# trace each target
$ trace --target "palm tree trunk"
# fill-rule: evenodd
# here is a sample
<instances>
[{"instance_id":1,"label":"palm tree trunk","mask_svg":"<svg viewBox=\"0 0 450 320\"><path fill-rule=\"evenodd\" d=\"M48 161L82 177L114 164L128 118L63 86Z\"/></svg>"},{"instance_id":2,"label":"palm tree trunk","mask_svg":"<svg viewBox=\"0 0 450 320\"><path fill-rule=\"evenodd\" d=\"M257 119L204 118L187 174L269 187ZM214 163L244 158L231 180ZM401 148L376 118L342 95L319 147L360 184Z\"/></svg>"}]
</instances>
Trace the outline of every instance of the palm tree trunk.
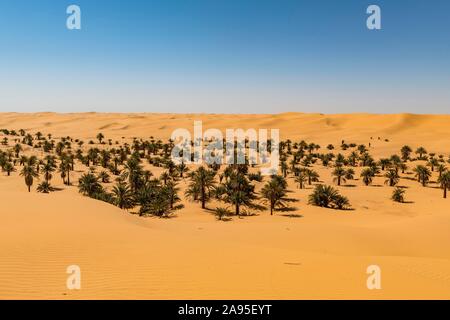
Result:
<instances>
[{"instance_id":1,"label":"palm tree trunk","mask_svg":"<svg viewBox=\"0 0 450 320\"><path fill-rule=\"evenodd\" d=\"M444 186L444 199L447 198L447 187Z\"/></svg>"},{"instance_id":2,"label":"palm tree trunk","mask_svg":"<svg viewBox=\"0 0 450 320\"><path fill-rule=\"evenodd\" d=\"M202 209L205 209L206 207L205 202L206 204L205 197L205 190L203 184L201 190L201 195Z\"/></svg>"},{"instance_id":3,"label":"palm tree trunk","mask_svg":"<svg viewBox=\"0 0 450 320\"><path fill-rule=\"evenodd\" d=\"M236 212L235 212L237 216L240 216L240 210L239 203L236 203Z\"/></svg>"}]
</instances>

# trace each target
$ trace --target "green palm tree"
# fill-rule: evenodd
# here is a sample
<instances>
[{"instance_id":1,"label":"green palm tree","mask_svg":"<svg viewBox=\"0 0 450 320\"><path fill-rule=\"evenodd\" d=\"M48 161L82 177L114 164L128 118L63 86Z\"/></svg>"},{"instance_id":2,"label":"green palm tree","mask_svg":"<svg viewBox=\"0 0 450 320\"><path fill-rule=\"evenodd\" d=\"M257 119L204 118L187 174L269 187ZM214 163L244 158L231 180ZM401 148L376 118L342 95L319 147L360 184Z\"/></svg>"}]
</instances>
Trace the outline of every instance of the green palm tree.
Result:
<instances>
[{"instance_id":1,"label":"green palm tree","mask_svg":"<svg viewBox=\"0 0 450 320\"><path fill-rule=\"evenodd\" d=\"M245 207L259 209L259 207L253 203L257 198L255 191L255 186L251 184L245 175L237 170L233 170L229 176L225 178L225 181L216 188L216 197L220 200L230 204L235 207L235 215L240 216L242 207Z\"/></svg>"},{"instance_id":2,"label":"green palm tree","mask_svg":"<svg viewBox=\"0 0 450 320\"><path fill-rule=\"evenodd\" d=\"M419 155L419 159L423 159L423 155L427 154L427 150L425 148L421 147L420 147L416 149L415 153Z\"/></svg>"},{"instance_id":3,"label":"green palm tree","mask_svg":"<svg viewBox=\"0 0 450 320\"><path fill-rule=\"evenodd\" d=\"M16 170L14 166L11 162L4 162L6 163L2 166L2 170L7 173L7 176L10 176L11 172L17 171Z\"/></svg>"},{"instance_id":4,"label":"green palm tree","mask_svg":"<svg viewBox=\"0 0 450 320\"><path fill-rule=\"evenodd\" d=\"M410 147L406 145L402 147L400 153L401 151L402 159L405 163L410 157L410 153L411 155L412 151L411 147Z\"/></svg>"},{"instance_id":5,"label":"green palm tree","mask_svg":"<svg viewBox=\"0 0 450 320\"><path fill-rule=\"evenodd\" d=\"M99 180L103 181L101 182L104 183L109 183L110 176L109 175L106 171L101 171L98 175Z\"/></svg>"},{"instance_id":6,"label":"green palm tree","mask_svg":"<svg viewBox=\"0 0 450 320\"><path fill-rule=\"evenodd\" d=\"M86 173L81 176L79 180L78 189L79 187L79 192L86 196L92 197L96 194L103 192L103 189L99 182L97 177L94 174L90 173Z\"/></svg>"},{"instance_id":7,"label":"green palm tree","mask_svg":"<svg viewBox=\"0 0 450 320\"><path fill-rule=\"evenodd\" d=\"M420 181L424 187L426 186L430 179L432 175L432 174L428 168L422 165L418 165L417 167L412 170L415 172L415 176L417 177L419 183Z\"/></svg>"},{"instance_id":8,"label":"green palm tree","mask_svg":"<svg viewBox=\"0 0 450 320\"><path fill-rule=\"evenodd\" d=\"M41 170L44 175L44 178L46 182L49 182L52 178L52 174L55 170L55 166L53 163L49 162L48 162L41 165Z\"/></svg>"},{"instance_id":9,"label":"green palm tree","mask_svg":"<svg viewBox=\"0 0 450 320\"><path fill-rule=\"evenodd\" d=\"M296 177L295 175L295 182L298 183L299 188L302 190L307 180L307 177L304 171L300 171Z\"/></svg>"},{"instance_id":10,"label":"green palm tree","mask_svg":"<svg viewBox=\"0 0 450 320\"><path fill-rule=\"evenodd\" d=\"M404 199L405 190L401 188L398 187L394 189L391 199L396 202L404 203L402 202L406 201Z\"/></svg>"},{"instance_id":11,"label":"green palm tree","mask_svg":"<svg viewBox=\"0 0 450 320\"><path fill-rule=\"evenodd\" d=\"M387 166L388 168L391 164L391 160L390 159L382 158L384 159L380 159L379 164L381 166L381 170L384 171Z\"/></svg>"},{"instance_id":12,"label":"green palm tree","mask_svg":"<svg viewBox=\"0 0 450 320\"><path fill-rule=\"evenodd\" d=\"M347 169L345 175L345 179L349 180L353 180L354 178L355 172L352 168L348 168L350 169Z\"/></svg>"},{"instance_id":13,"label":"green palm tree","mask_svg":"<svg viewBox=\"0 0 450 320\"><path fill-rule=\"evenodd\" d=\"M330 186L322 185L317 185L313 193L309 196L308 203L312 205L317 206L328 208L335 208L341 210L347 208L350 204L347 198L339 194L337 190Z\"/></svg>"},{"instance_id":14,"label":"green palm tree","mask_svg":"<svg viewBox=\"0 0 450 320\"><path fill-rule=\"evenodd\" d=\"M288 205L285 203L293 200L286 197L287 191L286 186L287 184L283 177L279 176L278 177L274 177L264 185L264 186L261 190L261 194L263 198L269 204L270 208L270 214L273 215L273 210L276 208L284 208Z\"/></svg>"},{"instance_id":15,"label":"green palm tree","mask_svg":"<svg viewBox=\"0 0 450 320\"><path fill-rule=\"evenodd\" d=\"M129 185L130 187L133 192L137 191L143 184L144 183L143 178L143 169L139 162L139 159L133 157L129 159L128 160L124 166L124 171L121 176L124 180L128 180Z\"/></svg>"},{"instance_id":16,"label":"green palm tree","mask_svg":"<svg viewBox=\"0 0 450 320\"><path fill-rule=\"evenodd\" d=\"M444 198L447 198L447 190L450 189L450 173L449 171L445 171L447 172L441 173L443 174L439 177L438 182L443 190L444 190Z\"/></svg>"},{"instance_id":17,"label":"green palm tree","mask_svg":"<svg viewBox=\"0 0 450 320\"><path fill-rule=\"evenodd\" d=\"M101 145L104 138L104 135L102 133L98 133L96 137L98 140Z\"/></svg>"},{"instance_id":18,"label":"green palm tree","mask_svg":"<svg viewBox=\"0 0 450 320\"><path fill-rule=\"evenodd\" d=\"M23 149L21 145L20 144L16 144L14 147L15 157L18 158L19 158L19 155L22 150L23 152Z\"/></svg>"},{"instance_id":19,"label":"green palm tree","mask_svg":"<svg viewBox=\"0 0 450 320\"><path fill-rule=\"evenodd\" d=\"M427 166L431 167L431 171L434 172L434 168L438 166L439 166L439 162L438 159L434 158L432 158L428 161Z\"/></svg>"},{"instance_id":20,"label":"green palm tree","mask_svg":"<svg viewBox=\"0 0 450 320\"><path fill-rule=\"evenodd\" d=\"M190 173L190 179L191 181L185 193L185 195L193 201L197 201L201 202L202 209L206 209L206 203L211 199L211 193L215 186L215 172L211 170L206 169L202 166L195 171Z\"/></svg>"},{"instance_id":21,"label":"green palm tree","mask_svg":"<svg viewBox=\"0 0 450 320\"><path fill-rule=\"evenodd\" d=\"M37 192L42 193L49 193L53 191L53 189L49 182L48 181L44 181L38 185L37 188Z\"/></svg>"},{"instance_id":22,"label":"green palm tree","mask_svg":"<svg viewBox=\"0 0 450 320\"><path fill-rule=\"evenodd\" d=\"M319 174L315 171L311 169L305 168L304 170L305 174L308 179L308 184L310 185L313 183L311 182L315 182L319 181Z\"/></svg>"},{"instance_id":23,"label":"green palm tree","mask_svg":"<svg viewBox=\"0 0 450 320\"><path fill-rule=\"evenodd\" d=\"M385 180L385 184L389 184L390 187L397 185L397 182L398 184L400 178L396 170L392 169L391 169L387 172L386 172L385 176L387 179Z\"/></svg>"},{"instance_id":24,"label":"green palm tree","mask_svg":"<svg viewBox=\"0 0 450 320\"><path fill-rule=\"evenodd\" d=\"M35 167L28 164L25 164L20 174L20 175L24 177L25 181L26 186L27 185L29 193L30 191L31 193L31 186L33 185L34 179L38 177L38 175L35 169Z\"/></svg>"},{"instance_id":25,"label":"green palm tree","mask_svg":"<svg viewBox=\"0 0 450 320\"><path fill-rule=\"evenodd\" d=\"M183 161L182 163L181 163L177 166L177 170L180 175L180 178L183 178L184 173L187 173L189 170L187 166Z\"/></svg>"},{"instance_id":26,"label":"green palm tree","mask_svg":"<svg viewBox=\"0 0 450 320\"><path fill-rule=\"evenodd\" d=\"M172 180L167 182L164 187L164 192L168 198L169 200L169 205L171 210L173 210L176 203L181 201L180 197L178 195L179 189L176 182Z\"/></svg>"},{"instance_id":27,"label":"green palm tree","mask_svg":"<svg viewBox=\"0 0 450 320\"><path fill-rule=\"evenodd\" d=\"M437 168L437 170L439 173L439 177L441 177L443 173L447 170L446 166L442 164L439 164Z\"/></svg>"},{"instance_id":28,"label":"green palm tree","mask_svg":"<svg viewBox=\"0 0 450 320\"><path fill-rule=\"evenodd\" d=\"M373 180L374 176L374 171L369 168L367 168L363 170L360 175L363 180L364 184L367 186L371 184Z\"/></svg>"},{"instance_id":29,"label":"green palm tree","mask_svg":"<svg viewBox=\"0 0 450 320\"><path fill-rule=\"evenodd\" d=\"M334 177L333 181L339 186L341 185L341 181L345 183L346 181L345 177L347 172L346 171L342 166L338 166L333 170L332 175Z\"/></svg>"},{"instance_id":30,"label":"green palm tree","mask_svg":"<svg viewBox=\"0 0 450 320\"><path fill-rule=\"evenodd\" d=\"M134 203L133 194L131 190L128 185L122 182L119 182L113 187L112 192L114 201L114 205L115 205L122 209L130 209L134 207Z\"/></svg>"}]
</instances>

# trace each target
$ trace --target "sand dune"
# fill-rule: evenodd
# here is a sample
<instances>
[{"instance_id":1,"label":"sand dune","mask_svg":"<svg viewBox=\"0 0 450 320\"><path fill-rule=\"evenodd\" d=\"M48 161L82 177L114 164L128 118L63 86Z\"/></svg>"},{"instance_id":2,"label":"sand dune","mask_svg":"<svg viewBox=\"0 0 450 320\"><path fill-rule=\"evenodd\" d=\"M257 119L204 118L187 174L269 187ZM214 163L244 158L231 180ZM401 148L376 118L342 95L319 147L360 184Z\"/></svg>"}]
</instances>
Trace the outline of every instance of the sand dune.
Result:
<instances>
[{"instance_id":1,"label":"sand dune","mask_svg":"<svg viewBox=\"0 0 450 320\"><path fill-rule=\"evenodd\" d=\"M141 218L107 204L84 197L78 193L76 186L67 187L55 176L55 186L63 190L47 195L27 192L22 178L15 171L10 178L0 172L0 298L93 299L97 298L148 299L178 298L183 299L316 299L366 298L381 299L403 298L408 299L450 299L450 200L442 198L442 190L435 188L423 188L415 180L401 179L401 185L407 187L407 199L413 203L397 204L389 199L392 189L384 185L383 178L376 178L375 186L364 187L360 181L352 181L357 187L345 186L338 187L339 191L350 199L354 210L341 212L307 205L307 197L311 192L311 187L299 191L291 177L289 183L292 196L300 200L292 217L277 212L273 217L265 210L255 216L224 222L217 221L211 213L200 209L199 205L183 200L184 207L173 219ZM55 137L69 136L93 140L100 130L106 138L120 141L134 137L167 139L175 128L193 128L193 120L202 120L205 128L278 128L283 139L314 141L324 148L329 142L338 145L343 141L371 144L370 153L377 158L398 153L402 145L409 144L414 148L422 145L432 152L449 156L450 136L450 115L376 115L370 114L332 115L291 113L268 115L90 114L26 114L0 113L0 128L25 129L34 132L50 133ZM80 265L82 273L82 290L66 289L66 267L73 264ZM382 290L368 290L366 286L366 267L373 264L382 268ZM332 184L330 170L317 167L323 181Z\"/></svg>"}]
</instances>

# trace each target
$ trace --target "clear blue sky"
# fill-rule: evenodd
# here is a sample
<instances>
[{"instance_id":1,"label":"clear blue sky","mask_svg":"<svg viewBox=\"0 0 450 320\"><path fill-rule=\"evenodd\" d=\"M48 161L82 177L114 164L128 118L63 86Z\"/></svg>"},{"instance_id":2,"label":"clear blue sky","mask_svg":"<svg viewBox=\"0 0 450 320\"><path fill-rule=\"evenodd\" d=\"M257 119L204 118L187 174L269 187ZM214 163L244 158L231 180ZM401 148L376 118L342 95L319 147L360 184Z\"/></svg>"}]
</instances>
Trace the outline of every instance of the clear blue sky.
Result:
<instances>
[{"instance_id":1,"label":"clear blue sky","mask_svg":"<svg viewBox=\"0 0 450 320\"><path fill-rule=\"evenodd\" d=\"M347 0L339 1L312 0L308 1L294 0L130 0L126 1L88 0L0 0L0 111L47 111L70 112L92 111L119 112L204 112L274 113L288 111L334 113L357 112L375 112L450 113L450 0ZM82 30L72 32L66 28L66 7L71 4L80 5L82 12ZM366 8L371 4L380 5L382 12L382 31L371 31L366 28Z\"/></svg>"}]
</instances>

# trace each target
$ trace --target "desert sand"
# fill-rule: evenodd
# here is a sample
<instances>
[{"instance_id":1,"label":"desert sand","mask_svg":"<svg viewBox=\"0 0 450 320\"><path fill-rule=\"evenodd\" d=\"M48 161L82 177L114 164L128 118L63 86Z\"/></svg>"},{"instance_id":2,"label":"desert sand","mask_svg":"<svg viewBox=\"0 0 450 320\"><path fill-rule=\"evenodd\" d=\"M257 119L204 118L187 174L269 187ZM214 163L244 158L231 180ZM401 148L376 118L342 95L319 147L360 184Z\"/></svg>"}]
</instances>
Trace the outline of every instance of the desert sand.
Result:
<instances>
[{"instance_id":1,"label":"desert sand","mask_svg":"<svg viewBox=\"0 0 450 320\"><path fill-rule=\"evenodd\" d=\"M51 183L62 190L50 194L28 193L22 177L16 171L9 177L0 172L0 299L399 299L450 299L450 200L442 198L442 190L433 184L425 188L412 179L401 179L400 185L407 187L406 203L396 203L389 199L393 189L385 185L382 177L375 178L374 185L365 187L359 179L335 188L350 199L353 211L340 211L316 207L306 204L313 187L299 190L289 177L289 188L298 200L295 212L287 214L276 212L272 217L267 209L255 215L225 222L219 221L208 211L182 197L185 208L177 212L173 218L139 217L111 205L82 196L75 185L67 187L57 175ZM204 128L280 128L281 139L304 140L320 144L323 151L328 143L339 145L342 140L371 145L369 151L376 159L397 153L405 143L414 149L421 146L448 159L450 142L450 115L413 115L409 114L379 115L365 114L333 115L289 113L275 115L141 114L56 114L50 113L28 114L0 113L0 128L50 133L55 137L68 136L94 140L99 131L112 140L135 137L168 139L175 128L192 129L194 120L202 120ZM82 274L82 290L68 290L66 286L66 267L79 264ZM381 267L381 290L368 290L366 269L370 264ZM333 185L331 171L318 165L316 169L325 183ZM157 176L161 170L153 167L152 172ZM361 168L355 168L357 179ZM432 181L438 179L434 171ZM207 205L214 209L214 202Z\"/></svg>"}]
</instances>

